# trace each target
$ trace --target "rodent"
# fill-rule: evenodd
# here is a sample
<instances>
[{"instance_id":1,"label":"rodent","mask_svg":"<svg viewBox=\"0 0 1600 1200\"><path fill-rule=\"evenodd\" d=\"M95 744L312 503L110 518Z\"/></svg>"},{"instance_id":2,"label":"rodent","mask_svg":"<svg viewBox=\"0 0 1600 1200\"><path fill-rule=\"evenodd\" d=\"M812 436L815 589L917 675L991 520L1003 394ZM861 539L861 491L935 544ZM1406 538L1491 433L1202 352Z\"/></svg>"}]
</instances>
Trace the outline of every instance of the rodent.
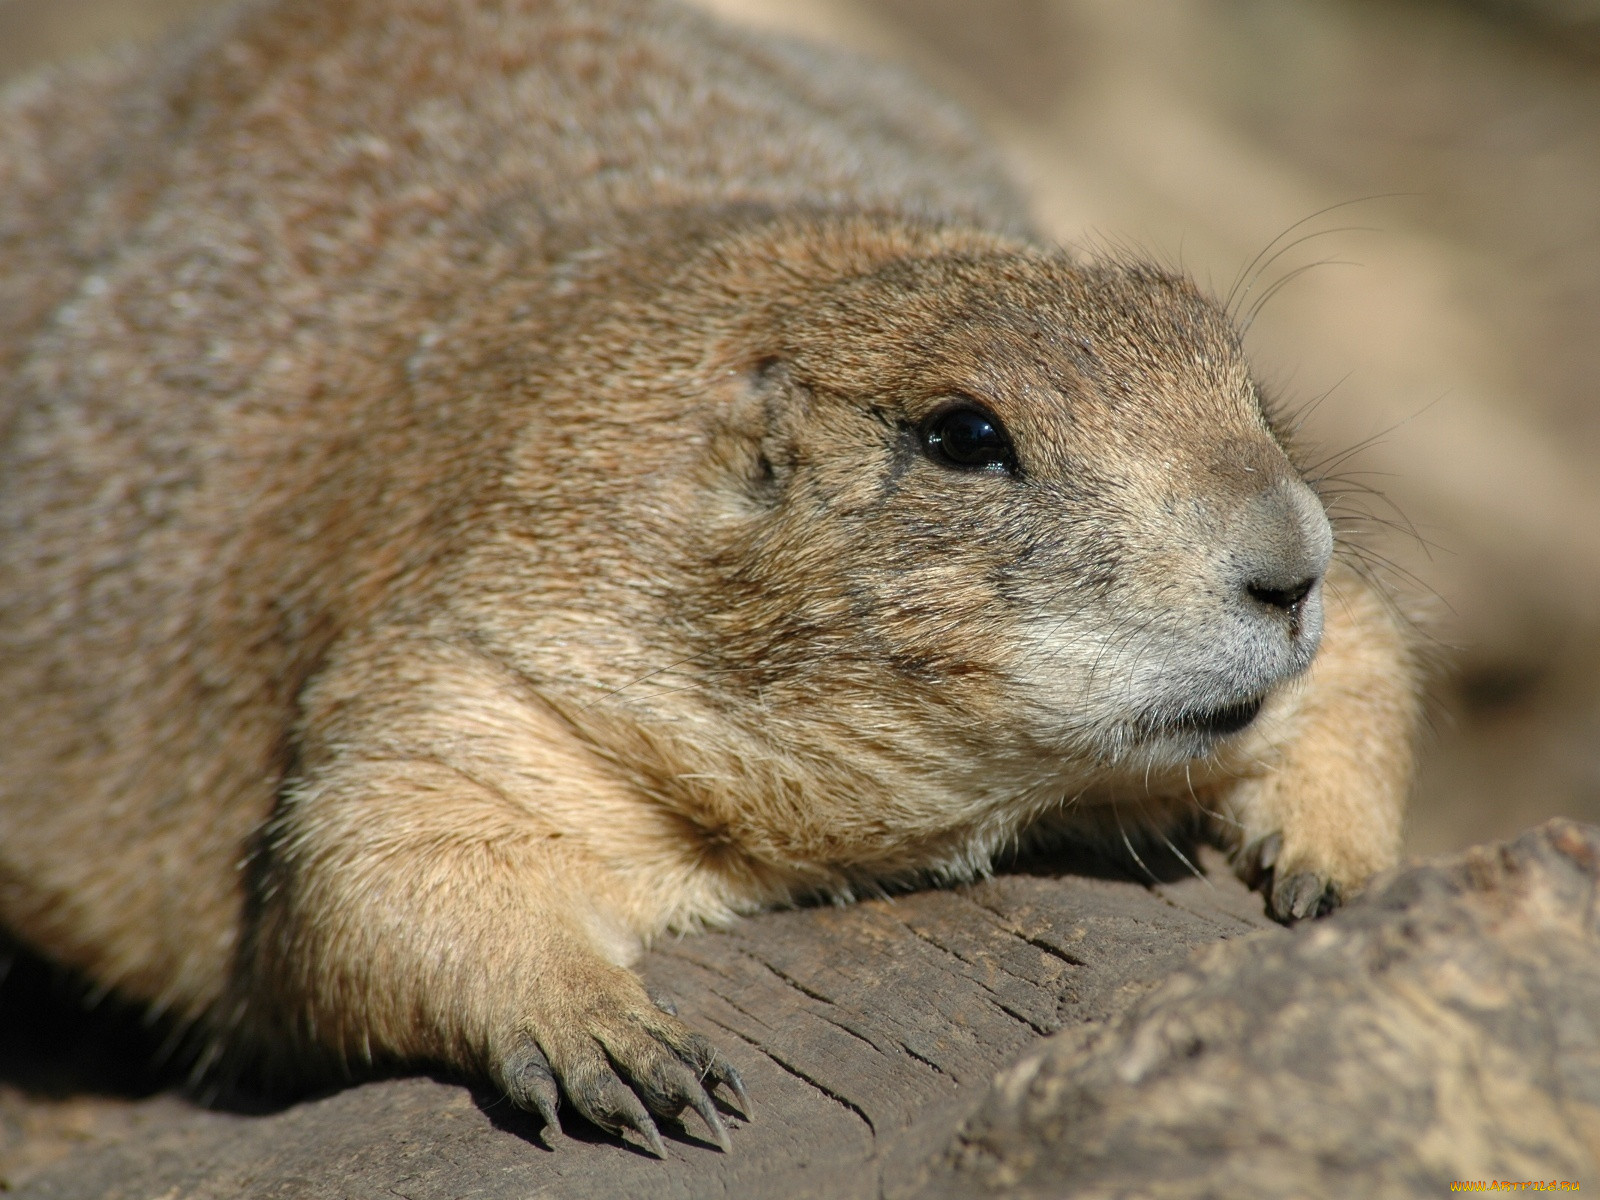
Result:
<instances>
[{"instance_id":1,"label":"rodent","mask_svg":"<svg viewBox=\"0 0 1600 1200\"><path fill-rule=\"evenodd\" d=\"M693 1107L728 1144L706 1089L740 1082L713 1044L652 1002L627 964L652 937L811 895L898 881L971 878L1018 836L1204 814L1285 919L1328 908L1396 857L1418 707L1405 622L1343 558L1282 422L1262 400L1225 311L1180 275L1133 261L1093 260L1041 243L981 137L957 110L891 73L839 55L739 32L664 0L273 0L232 9L176 46L66 69L9 91L0 123L0 240L0 687L12 702L0 756L0 919L13 936L125 996L310 1072L335 1064L432 1062L488 1078L553 1126L560 1094L599 1125L658 1144L653 1119Z\"/></svg>"}]
</instances>

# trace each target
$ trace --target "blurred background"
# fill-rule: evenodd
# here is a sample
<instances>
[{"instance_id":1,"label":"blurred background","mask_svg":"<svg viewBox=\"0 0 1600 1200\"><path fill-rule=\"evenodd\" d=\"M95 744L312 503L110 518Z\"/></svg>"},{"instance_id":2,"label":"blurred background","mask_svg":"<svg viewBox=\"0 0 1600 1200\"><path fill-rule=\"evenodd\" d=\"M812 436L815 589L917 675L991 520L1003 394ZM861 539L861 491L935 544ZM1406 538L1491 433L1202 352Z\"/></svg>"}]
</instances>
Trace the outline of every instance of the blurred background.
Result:
<instances>
[{"instance_id":1,"label":"blurred background","mask_svg":"<svg viewBox=\"0 0 1600 1200\"><path fill-rule=\"evenodd\" d=\"M1362 540L1394 565L1397 582L1428 603L1441 668L1409 846L1424 853L1507 835L1555 813L1600 820L1600 0L702 0L731 18L893 58L968 104L988 127L1032 199L1041 231L1068 244L1130 248L1185 269L1218 294L1255 279L1241 312L1266 299L1246 339L1264 382L1291 407L1310 404L1306 437L1329 454L1361 448L1338 468L1384 494L1367 509L1415 532L1373 526ZM211 0L0 0L0 83L53 60L120 41L153 38Z\"/></svg>"}]
</instances>

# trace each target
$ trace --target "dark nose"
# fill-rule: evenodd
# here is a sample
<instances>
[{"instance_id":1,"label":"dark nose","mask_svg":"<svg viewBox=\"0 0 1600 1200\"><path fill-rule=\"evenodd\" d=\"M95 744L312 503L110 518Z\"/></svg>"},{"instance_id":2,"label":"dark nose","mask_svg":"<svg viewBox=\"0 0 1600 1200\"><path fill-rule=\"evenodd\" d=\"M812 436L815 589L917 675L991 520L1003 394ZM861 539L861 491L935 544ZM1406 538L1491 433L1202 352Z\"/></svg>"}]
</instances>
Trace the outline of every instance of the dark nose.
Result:
<instances>
[{"instance_id":1,"label":"dark nose","mask_svg":"<svg viewBox=\"0 0 1600 1200\"><path fill-rule=\"evenodd\" d=\"M1291 636L1299 638L1320 597L1317 587L1328 567L1333 547L1332 531L1320 503L1305 484L1296 479L1286 479L1248 500L1234 529L1232 552L1238 583L1248 607L1278 620L1287 620Z\"/></svg>"},{"instance_id":2,"label":"dark nose","mask_svg":"<svg viewBox=\"0 0 1600 1200\"><path fill-rule=\"evenodd\" d=\"M1246 583L1246 590L1249 596L1260 603L1287 613L1292 618L1297 618L1303 603L1321 576L1308 576L1285 588L1276 587L1260 582Z\"/></svg>"}]
</instances>

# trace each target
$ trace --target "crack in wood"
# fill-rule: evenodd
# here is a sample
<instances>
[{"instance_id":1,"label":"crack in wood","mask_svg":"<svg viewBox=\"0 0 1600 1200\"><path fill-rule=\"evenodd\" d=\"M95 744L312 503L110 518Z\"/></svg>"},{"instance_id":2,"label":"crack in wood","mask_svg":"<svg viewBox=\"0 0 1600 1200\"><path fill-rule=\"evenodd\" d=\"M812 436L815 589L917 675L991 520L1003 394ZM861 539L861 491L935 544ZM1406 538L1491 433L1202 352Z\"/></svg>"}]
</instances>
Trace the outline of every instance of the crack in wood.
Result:
<instances>
[{"instance_id":1,"label":"crack in wood","mask_svg":"<svg viewBox=\"0 0 1600 1200\"><path fill-rule=\"evenodd\" d=\"M961 898L992 915L1004 931L1032 946L1074 967L1085 968L1092 967L1090 962L1053 945L1039 935L1026 933L1013 919L1008 919L1003 911L970 895L962 894Z\"/></svg>"},{"instance_id":2,"label":"crack in wood","mask_svg":"<svg viewBox=\"0 0 1600 1200\"><path fill-rule=\"evenodd\" d=\"M945 945L930 935L902 918L895 916L893 919L917 939L968 966L976 968L981 965L973 962L952 948ZM1021 978L1010 972L1006 972L1016 978Z\"/></svg>"},{"instance_id":3,"label":"crack in wood","mask_svg":"<svg viewBox=\"0 0 1600 1200\"><path fill-rule=\"evenodd\" d=\"M1069 965L1079 968L1085 968L1089 966L1087 961L1058 948L1039 937L1020 933L1016 933L1019 939Z\"/></svg>"},{"instance_id":4,"label":"crack in wood","mask_svg":"<svg viewBox=\"0 0 1600 1200\"><path fill-rule=\"evenodd\" d=\"M984 989L987 994L985 998L997 1009L1028 1028L1041 1037L1055 1032L1055 1028L1044 1026L1037 1023L1030 1018L1006 1004L994 993L988 989Z\"/></svg>"},{"instance_id":5,"label":"crack in wood","mask_svg":"<svg viewBox=\"0 0 1600 1200\"><path fill-rule=\"evenodd\" d=\"M774 1029L771 1024L721 991L713 990L711 994L721 1000L734 1010L754 1023L768 1030ZM725 1024L721 1022L716 1022L726 1028ZM708 1015L706 1019L715 1020Z\"/></svg>"},{"instance_id":6,"label":"crack in wood","mask_svg":"<svg viewBox=\"0 0 1600 1200\"><path fill-rule=\"evenodd\" d=\"M780 968L750 952L741 951L746 957L760 965L788 986L808 998L835 1009L841 1007L838 1002L808 987ZM863 1043L885 1058L891 1057L891 1052L855 1027L827 1013L812 1012L811 1015ZM731 1007L745 1013L739 1006L729 1001Z\"/></svg>"},{"instance_id":7,"label":"crack in wood","mask_svg":"<svg viewBox=\"0 0 1600 1200\"><path fill-rule=\"evenodd\" d=\"M731 983L738 983L737 977L713 958L708 958L682 945L676 945L669 949L664 949L659 952L689 966L697 968ZM708 939L714 935L706 934L700 936Z\"/></svg>"},{"instance_id":8,"label":"crack in wood","mask_svg":"<svg viewBox=\"0 0 1600 1200\"><path fill-rule=\"evenodd\" d=\"M787 1062L769 1048L735 1028L708 1016L709 1022L717 1025L747 1044L767 1058L782 1070L856 1116L865 1125L876 1146L877 1134L874 1122L867 1112L852 1100L808 1075L803 1071Z\"/></svg>"},{"instance_id":9,"label":"crack in wood","mask_svg":"<svg viewBox=\"0 0 1600 1200\"><path fill-rule=\"evenodd\" d=\"M837 1002L829 997L808 987L768 961L748 951L740 951L771 973L790 987L811 999L830 1006L836 1006Z\"/></svg>"},{"instance_id":10,"label":"crack in wood","mask_svg":"<svg viewBox=\"0 0 1600 1200\"><path fill-rule=\"evenodd\" d=\"M888 1053L884 1049L868 1037L848 1025L825 1014L819 1013L813 1013L817 1018L871 1047L875 1052L884 1057L888 1057Z\"/></svg>"},{"instance_id":11,"label":"crack in wood","mask_svg":"<svg viewBox=\"0 0 1600 1200\"><path fill-rule=\"evenodd\" d=\"M897 1040L897 1045L910 1057L916 1061L922 1063L944 1078L949 1080L954 1084L959 1085L959 1081L935 1062L914 1050L904 1040Z\"/></svg>"},{"instance_id":12,"label":"crack in wood","mask_svg":"<svg viewBox=\"0 0 1600 1200\"><path fill-rule=\"evenodd\" d=\"M1013 971L995 958L978 961L963 954L958 950L939 941L931 935L902 919L896 918L899 924L919 940L939 950L960 962L976 970L994 970L1012 979L1042 990L1051 990L1038 979ZM1076 966L1086 965L1077 960L1014 930L1000 927L999 931L1007 936L1046 951ZM987 991L994 992L982 980L972 976L963 976Z\"/></svg>"},{"instance_id":13,"label":"crack in wood","mask_svg":"<svg viewBox=\"0 0 1600 1200\"><path fill-rule=\"evenodd\" d=\"M1255 922L1240 914L1222 909L1209 911L1197 908L1180 898L1169 894L1168 884L1153 892L1168 905L1176 910L1205 921L1219 930L1228 928L1225 923L1217 919L1218 912L1230 922L1239 926L1247 932L1273 927L1275 923L1265 918L1264 909L1262 921ZM1217 884L1207 877L1206 882L1216 892ZM1221 936L1238 936L1236 931Z\"/></svg>"}]
</instances>

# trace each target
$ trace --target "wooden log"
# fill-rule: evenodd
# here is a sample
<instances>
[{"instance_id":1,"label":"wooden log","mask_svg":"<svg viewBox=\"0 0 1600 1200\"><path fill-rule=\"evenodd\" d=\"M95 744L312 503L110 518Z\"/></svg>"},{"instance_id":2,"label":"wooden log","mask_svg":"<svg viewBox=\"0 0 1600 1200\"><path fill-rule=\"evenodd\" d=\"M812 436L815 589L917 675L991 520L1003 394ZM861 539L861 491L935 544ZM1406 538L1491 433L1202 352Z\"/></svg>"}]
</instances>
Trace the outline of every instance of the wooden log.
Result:
<instances>
[{"instance_id":1,"label":"wooden log","mask_svg":"<svg viewBox=\"0 0 1600 1200\"><path fill-rule=\"evenodd\" d=\"M918 1180L918 1193L945 1196L1314 1196L1417 1197L1446 1195L1454 1182L1555 1191L1600 1179L1600 828L1553 820L1515 841L1405 868L1383 880L1343 912L1282 939L1252 939L1206 951L1114 1023L1058 1034L1006 1072L938 1170Z\"/></svg>"},{"instance_id":2,"label":"wooden log","mask_svg":"<svg viewBox=\"0 0 1600 1200\"><path fill-rule=\"evenodd\" d=\"M61 1101L19 1086L15 1026L0 1053L0 1128L11 1125L12 1165L0 1158L0 1176L18 1196L67 1198L176 1196L433 1197L800 1196L877 1197L942 1149L1000 1069L1046 1033L1111 1017L1204 944L1263 930L1268 938L1286 937L1261 916L1261 903L1212 862L1211 879L1186 878L1173 863L1156 868L1171 881L1149 886L1102 862L1076 860L1042 864L966 888L764 915L659 947L643 964L648 982L673 996L685 1019L715 1035L744 1075L756 1108L751 1122L732 1120L734 1151L721 1155L692 1123L686 1133L666 1128L668 1157L664 1163L569 1116L567 1134L548 1143L532 1118L498 1098L441 1078L411 1077L368 1082L267 1115L208 1111L165 1093L141 1100Z\"/></svg>"},{"instance_id":3,"label":"wooden log","mask_svg":"<svg viewBox=\"0 0 1600 1200\"><path fill-rule=\"evenodd\" d=\"M732 1120L734 1152L721 1155L695 1128L669 1135L665 1162L577 1121L547 1144L534 1119L495 1096L423 1075L366 1082L264 1115L207 1110L173 1095L91 1097L95 1062L114 1052L104 1029L37 1044L37 1030L0 990L0 1176L12 1195L43 1198L258 1197L795 1197L1443 1195L1453 1180L1576 1182L1600 1177L1600 829L1556 820L1513 842L1406 866L1335 916L1285 932L1210 854L1206 879L1186 878L1165 864L1166 882L1146 884L1092 859L1037 864L970 887L774 914L657 948L643 972L693 1023L716 1033L745 1076L757 1107L752 1121Z\"/></svg>"}]
</instances>

